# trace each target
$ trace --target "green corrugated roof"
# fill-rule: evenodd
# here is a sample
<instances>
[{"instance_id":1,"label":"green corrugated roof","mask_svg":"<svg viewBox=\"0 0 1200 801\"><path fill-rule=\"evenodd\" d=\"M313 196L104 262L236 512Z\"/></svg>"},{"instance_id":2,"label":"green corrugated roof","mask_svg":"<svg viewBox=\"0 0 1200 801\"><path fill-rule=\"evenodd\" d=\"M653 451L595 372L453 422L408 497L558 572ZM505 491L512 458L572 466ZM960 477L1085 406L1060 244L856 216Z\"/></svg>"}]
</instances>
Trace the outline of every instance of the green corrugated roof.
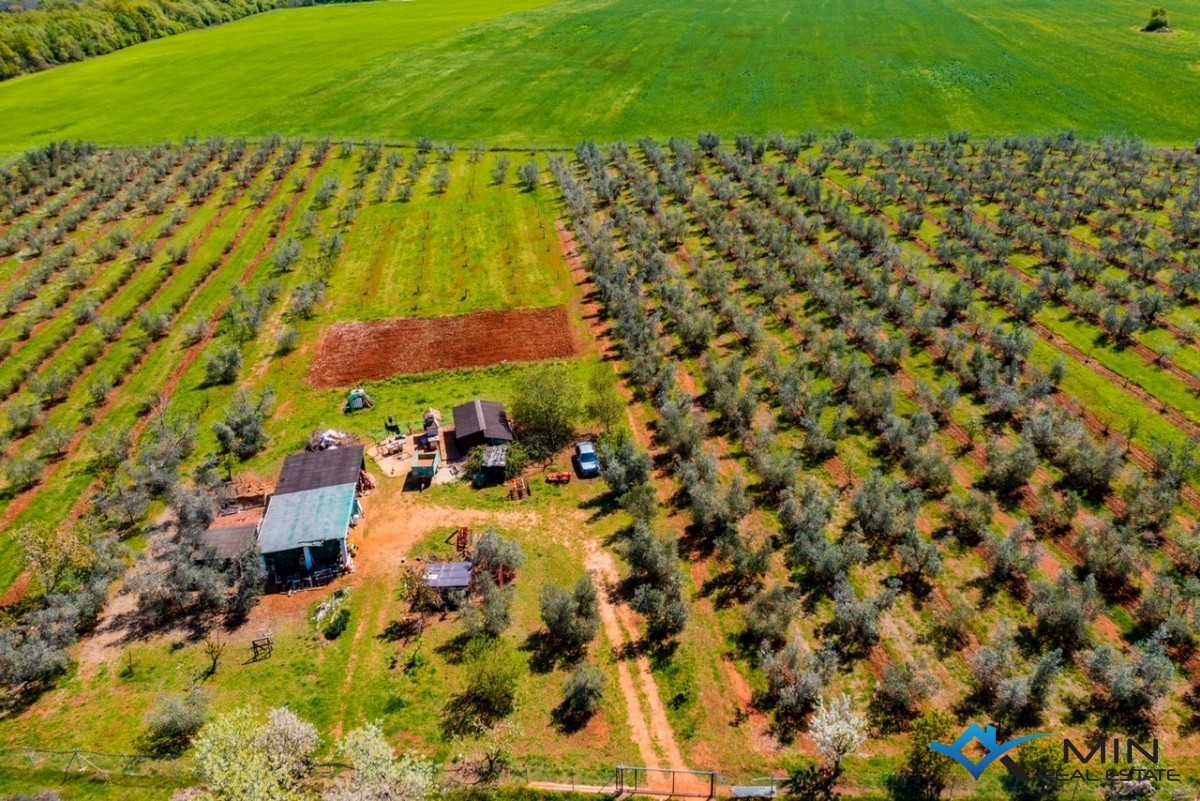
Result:
<instances>
[{"instance_id":1,"label":"green corrugated roof","mask_svg":"<svg viewBox=\"0 0 1200 801\"><path fill-rule=\"evenodd\" d=\"M258 543L260 551L265 554L294 549L303 545L345 539L355 504L356 483L344 484L273 496L270 501L259 531Z\"/></svg>"}]
</instances>

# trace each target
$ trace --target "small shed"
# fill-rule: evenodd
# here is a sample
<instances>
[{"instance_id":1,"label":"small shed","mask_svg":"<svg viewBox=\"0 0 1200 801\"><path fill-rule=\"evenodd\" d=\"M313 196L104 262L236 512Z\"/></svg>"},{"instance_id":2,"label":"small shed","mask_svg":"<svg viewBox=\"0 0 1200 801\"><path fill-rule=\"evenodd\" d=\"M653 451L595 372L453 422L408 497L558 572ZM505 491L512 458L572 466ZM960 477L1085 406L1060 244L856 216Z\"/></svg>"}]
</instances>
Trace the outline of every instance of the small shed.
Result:
<instances>
[{"instance_id":1,"label":"small shed","mask_svg":"<svg viewBox=\"0 0 1200 801\"><path fill-rule=\"evenodd\" d=\"M457 562L430 562L426 563L425 580L426 585L438 591L465 590L470 588L473 569L472 563L467 561L459 561Z\"/></svg>"},{"instance_id":2,"label":"small shed","mask_svg":"<svg viewBox=\"0 0 1200 801\"><path fill-rule=\"evenodd\" d=\"M513 441L514 435L504 405L498 402L476 399L470 402L455 407L453 411L455 426L455 437L459 450L464 453L479 445L501 445Z\"/></svg>"},{"instance_id":3,"label":"small shed","mask_svg":"<svg viewBox=\"0 0 1200 801\"><path fill-rule=\"evenodd\" d=\"M280 584L317 573L334 574L352 566L347 540L349 529L363 513L357 495L364 466L363 445L354 445L292 455L286 458L275 493L269 497L262 521L258 528L258 545L266 571Z\"/></svg>"},{"instance_id":4,"label":"small shed","mask_svg":"<svg viewBox=\"0 0 1200 801\"><path fill-rule=\"evenodd\" d=\"M418 451L415 456L412 468L412 474L419 478L431 481L435 476L440 465L440 452L437 450L429 451Z\"/></svg>"},{"instance_id":5,"label":"small shed","mask_svg":"<svg viewBox=\"0 0 1200 801\"><path fill-rule=\"evenodd\" d=\"M195 562L213 562L217 564L226 564L235 560L254 547L257 530L257 525L215 527L207 530L199 536L199 547L191 553Z\"/></svg>"}]
</instances>

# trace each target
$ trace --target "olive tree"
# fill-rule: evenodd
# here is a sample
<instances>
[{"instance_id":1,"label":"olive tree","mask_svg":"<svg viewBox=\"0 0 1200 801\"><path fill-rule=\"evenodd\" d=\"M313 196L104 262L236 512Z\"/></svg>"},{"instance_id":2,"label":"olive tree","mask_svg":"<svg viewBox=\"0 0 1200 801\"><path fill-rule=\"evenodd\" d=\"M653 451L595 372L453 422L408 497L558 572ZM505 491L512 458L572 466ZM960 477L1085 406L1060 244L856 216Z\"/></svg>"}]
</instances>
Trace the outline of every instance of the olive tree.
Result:
<instances>
[{"instance_id":1,"label":"olive tree","mask_svg":"<svg viewBox=\"0 0 1200 801\"><path fill-rule=\"evenodd\" d=\"M579 579L571 590L551 584L544 585L541 590L540 603L541 616L546 628L549 639L568 655L579 655L596 634L600 623L596 590L588 577Z\"/></svg>"},{"instance_id":2,"label":"olive tree","mask_svg":"<svg viewBox=\"0 0 1200 801\"><path fill-rule=\"evenodd\" d=\"M264 390L257 400L247 393L239 393L225 413L223 419L213 424L213 430L217 437L222 453L228 454L240 460L248 459L263 449L267 441L265 424L275 398L269 388Z\"/></svg>"}]
</instances>

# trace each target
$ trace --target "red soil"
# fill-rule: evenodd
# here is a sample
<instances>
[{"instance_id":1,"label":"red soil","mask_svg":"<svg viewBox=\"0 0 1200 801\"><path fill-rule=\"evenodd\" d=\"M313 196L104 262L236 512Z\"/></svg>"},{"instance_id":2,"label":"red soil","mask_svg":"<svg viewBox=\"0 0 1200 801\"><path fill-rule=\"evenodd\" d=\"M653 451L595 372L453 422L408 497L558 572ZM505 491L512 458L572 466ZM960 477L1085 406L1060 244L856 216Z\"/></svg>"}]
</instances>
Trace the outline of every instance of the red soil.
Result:
<instances>
[{"instance_id":1,"label":"red soil","mask_svg":"<svg viewBox=\"0 0 1200 801\"><path fill-rule=\"evenodd\" d=\"M428 319L402 318L369 323L352 322L335 324L323 336L307 380L310 384L322 388L346 386L365 380L376 380L395 375L415 374L439 370L494 365L509 361L533 361L574 356L577 350L565 307L552 307L543 309L512 311L487 311L458 316Z\"/></svg>"}]
</instances>

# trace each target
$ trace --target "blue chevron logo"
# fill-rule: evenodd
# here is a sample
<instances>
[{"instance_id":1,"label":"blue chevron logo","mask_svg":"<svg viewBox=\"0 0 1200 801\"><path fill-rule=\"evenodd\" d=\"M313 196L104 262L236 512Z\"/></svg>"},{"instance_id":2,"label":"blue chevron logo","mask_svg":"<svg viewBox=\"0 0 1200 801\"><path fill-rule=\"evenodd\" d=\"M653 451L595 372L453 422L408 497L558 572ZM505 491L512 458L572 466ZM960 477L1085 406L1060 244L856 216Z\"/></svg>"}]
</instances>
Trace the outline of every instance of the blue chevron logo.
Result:
<instances>
[{"instance_id":1,"label":"blue chevron logo","mask_svg":"<svg viewBox=\"0 0 1200 801\"><path fill-rule=\"evenodd\" d=\"M1047 736L1050 733L1038 733L1015 738L1003 743L997 743L997 733L994 725L982 727L973 722L950 746L936 741L930 744L930 750L948 756L956 761L970 773L976 781L995 760L1000 760L1016 778L1026 778L1024 772L1016 762L1006 755L1016 747L1028 741ZM965 755L964 750L972 740L978 740L987 753L978 762Z\"/></svg>"}]
</instances>

